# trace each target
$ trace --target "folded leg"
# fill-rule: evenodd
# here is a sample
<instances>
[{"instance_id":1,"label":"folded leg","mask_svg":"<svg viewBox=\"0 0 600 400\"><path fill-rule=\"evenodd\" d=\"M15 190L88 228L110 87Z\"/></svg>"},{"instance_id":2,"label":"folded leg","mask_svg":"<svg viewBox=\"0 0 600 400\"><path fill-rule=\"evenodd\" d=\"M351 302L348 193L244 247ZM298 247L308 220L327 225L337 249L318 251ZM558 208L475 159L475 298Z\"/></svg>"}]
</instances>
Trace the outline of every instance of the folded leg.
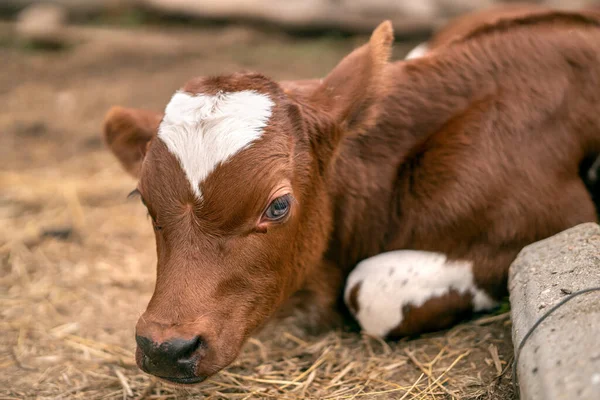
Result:
<instances>
[{"instance_id":1,"label":"folded leg","mask_svg":"<svg viewBox=\"0 0 600 400\"><path fill-rule=\"evenodd\" d=\"M460 261L448 260L444 254L423 251L400 250L383 253L364 260L358 264L349 276L346 285L344 296L346 304L365 332L378 337L391 338L411 335L448 328L474 311L490 310L498 304L490 295L476 285L473 272L473 264L469 261Z\"/></svg>"}]
</instances>

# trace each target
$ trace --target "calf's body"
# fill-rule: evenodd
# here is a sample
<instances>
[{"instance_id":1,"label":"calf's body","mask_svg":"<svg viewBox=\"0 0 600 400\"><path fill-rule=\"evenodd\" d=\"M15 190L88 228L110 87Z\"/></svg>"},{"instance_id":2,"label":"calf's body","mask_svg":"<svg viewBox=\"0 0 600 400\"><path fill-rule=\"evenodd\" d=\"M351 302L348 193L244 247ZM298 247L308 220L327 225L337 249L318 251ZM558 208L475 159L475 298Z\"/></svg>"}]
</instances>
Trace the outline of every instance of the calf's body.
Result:
<instances>
[{"instance_id":1,"label":"calf's body","mask_svg":"<svg viewBox=\"0 0 600 400\"><path fill-rule=\"evenodd\" d=\"M157 281L154 296L138 324L138 365L148 372L175 383L196 383L232 362L246 338L283 307L292 303L309 309L312 323L322 326L333 318L347 277L358 264L345 289L345 301L364 328L382 336L403 336L446 327L474 309L491 308L506 292L507 267L523 246L580 223L597 220L593 201L578 173L582 162L600 152L600 22L585 14L548 12L527 16L465 36L427 57L389 64L392 29L386 22L375 31L369 43L349 55L323 80L277 83L254 73L191 80L168 104L165 116L141 114L137 110L115 109L107 116L105 131L108 144L128 170L141 179L138 189L154 221L158 254ZM391 291L384 308L369 295ZM378 282L398 284L378 289ZM384 268L392 279L387 282L380 269Z\"/></svg>"},{"instance_id":2,"label":"calf's body","mask_svg":"<svg viewBox=\"0 0 600 400\"><path fill-rule=\"evenodd\" d=\"M394 85L383 112L388 118L366 136L346 140L334 174L334 196L337 200L336 225L327 257L338 261L348 271L360 260L389 250L410 249L441 253L453 260L471 260L476 285L496 299L506 295L507 268L523 246L577 224L596 220L596 212L588 191L579 176L579 165L587 157L597 154L600 137L600 121L594 114L600 105L599 78L600 31L596 26L578 32L578 39L568 38L552 23L536 27L537 38L532 38L529 26L516 23L512 27L485 34L446 49L438 49L433 57L391 65ZM437 316L431 315L399 330L401 334L419 333ZM457 304L457 316L462 315L472 302L455 298L446 299L445 314L452 313L452 301Z\"/></svg>"}]
</instances>

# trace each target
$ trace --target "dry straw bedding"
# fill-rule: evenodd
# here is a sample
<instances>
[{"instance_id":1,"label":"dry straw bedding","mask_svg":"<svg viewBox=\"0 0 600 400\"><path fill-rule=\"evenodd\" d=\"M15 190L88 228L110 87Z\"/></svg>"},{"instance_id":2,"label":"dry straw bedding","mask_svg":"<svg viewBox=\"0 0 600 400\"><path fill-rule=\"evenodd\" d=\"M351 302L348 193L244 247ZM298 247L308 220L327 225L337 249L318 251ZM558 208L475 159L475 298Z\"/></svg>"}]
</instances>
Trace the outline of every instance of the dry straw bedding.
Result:
<instances>
[{"instance_id":1,"label":"dry straw bedding","mask_svg":"<svg viewBox=\"0 0 600 400\"><path fill-rule=\"evenodd\" d=\"M140 398L171 398L187 394L202 395L212 398L348 398L367 396L377 398L485 398L496 392L507 394L509 377L496 378L504 373L512 354L509 321L505 315L463 324L449 331L399 343L387 343L355 333L331 332L314 338L299 332L293 320L275 324L249 342L235 364L197 389L180 391L163 386L138 371L133 362L133 326L152 292L154 261L153 237L144 209L135 201L125 200L133 181L123 175L106 151L94 151L48 168L22 171L4 171L0 173L0 189L3 194L0 218L2 229L0 239L2 336L0 340L3 395L9 398L41 397L100 399L133 396Z\"/></svg>"},{"instance_id":2,"label":"dry straw bedding","mask_svg":"<svg viewBox=\"0 0 600 400\"><path fill-rule=\"evenodd\" d=\"M103 112L113 103L158 107L192 70L213 74L226 64L232 69L248 66L284 76L280 70L296 62L307 76L321 75L349 44L293 43L283 39L270 39L255 49L256 53L231 56L223 52L234 45L223 43L218 53L211 53L223 37L231 41L232 32L205 32L205 47L197 44L198 33L180 36L176 33L159 37L163 41L178 39L181 46L192 42L175 67L166 62L164 49L150 44L144 49L143 34L135 33L136 52L128 53L103 39L66 54L41 54L0 47L0 56L6 62L6 75L0 77L0 133L0 377L0 399L45 398L117 399L122 398L168 399L185 397L206 398L438 399L512 399L509 365L512 358L509 316L499 315L465 323L447 331L390 344L352 332L333 331L313 337L299 330L293 319L274 323L247 343L235 364L196 388L185 390L171 388L138 371L134 363L134 325L150 297L153 288L155 256L152 231L144 209L137 201L125 198L134 185L97 139ZM285 63L264 56L279 57L283 51L287 59ZM334 54L326 57L317 53L325 49ZM307 48L317 54L312 59L306 55ZM322 59L329 65L320 66L314 61ZM145 76L134 67L144 65Z\"/></svg>"}]
</instances>

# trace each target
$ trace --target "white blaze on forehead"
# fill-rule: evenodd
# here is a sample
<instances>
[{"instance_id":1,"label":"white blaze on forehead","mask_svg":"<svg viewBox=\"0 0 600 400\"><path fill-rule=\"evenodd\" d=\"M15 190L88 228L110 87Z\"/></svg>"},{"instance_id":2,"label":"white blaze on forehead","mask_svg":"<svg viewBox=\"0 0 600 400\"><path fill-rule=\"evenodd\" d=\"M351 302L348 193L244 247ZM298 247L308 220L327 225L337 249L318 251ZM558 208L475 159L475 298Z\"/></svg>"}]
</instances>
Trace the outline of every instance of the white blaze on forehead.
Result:
<instances>
[{"instance_id":1,"label":"white blaze on forehead","mask_svg":"<svg viewBox=\"0 0 600 400\"><path fill-rule=\"evenodd\" d=\"M247 147L261 137L270 117L274 103L267 95L250 90L246 91L221 93L214 95L199 94L194 95L180 91L175 93L165 110L165 114L158 131L158 137L178 159L195 194L200 198L202 197L199 185L216 167Z\"/></svg>"},{"instance_id":2,"label":"white blaze on forehead","mask_svg":"<svg viewBox=\"0 0 600 400\"><path fill-rule=\"evenodd\" d=\"M357 299L358 312L354 315L364 331L375 336L384 337L403 321L403 308L407 305L418 307L424 304L429 299L442 296L453 290L461 294L470 293L473 297L473 310L478 311L493 308L496 303L483 291L475 285L472 269L472 263L468 261L449 261L444 254L422 251L402 250L383 253L364 260L358 264L348 277L344 296L346 304L350 305L349 298L351 290L360 283Z\"/></svg>"}]
</instances>

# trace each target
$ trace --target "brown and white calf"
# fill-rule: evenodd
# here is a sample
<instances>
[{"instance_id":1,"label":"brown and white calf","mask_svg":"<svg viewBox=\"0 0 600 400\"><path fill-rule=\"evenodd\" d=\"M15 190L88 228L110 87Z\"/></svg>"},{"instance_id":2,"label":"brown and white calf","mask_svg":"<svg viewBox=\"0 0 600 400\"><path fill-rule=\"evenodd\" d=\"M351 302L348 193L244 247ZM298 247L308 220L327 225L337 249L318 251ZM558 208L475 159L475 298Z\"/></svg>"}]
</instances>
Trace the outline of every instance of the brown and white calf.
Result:
<instances>
[{"instance_id":1,"label":"brown and white calf","mask_svg":"<svg viewBox=\"0 0 600 400\"><path fill-rule=\"evenodd\" d=\"M579 174L581 163L600 153L600 20L582 14L550 12L522 17L466 36L424 58L389 63L393 32L387 21L378 27L367 44L351 53L322 80L277 83L259 74L249 73L192 79L174 94L163 113L113 107L105 122L106 142L127 170L140 180L137 189L153 221L158 256L156 286L148 307L137 323L137 363L143 370L169 381L184 384L197 383L231 363L247 338L286 305L301 305L310 311L314 325L326 326L344 300L365 331L389 338L446 328L474 310L487 310L506 294L507 269L519 251L526 245L583 222L597 220L595 206Z\"/></svg>"}]
</instances>

